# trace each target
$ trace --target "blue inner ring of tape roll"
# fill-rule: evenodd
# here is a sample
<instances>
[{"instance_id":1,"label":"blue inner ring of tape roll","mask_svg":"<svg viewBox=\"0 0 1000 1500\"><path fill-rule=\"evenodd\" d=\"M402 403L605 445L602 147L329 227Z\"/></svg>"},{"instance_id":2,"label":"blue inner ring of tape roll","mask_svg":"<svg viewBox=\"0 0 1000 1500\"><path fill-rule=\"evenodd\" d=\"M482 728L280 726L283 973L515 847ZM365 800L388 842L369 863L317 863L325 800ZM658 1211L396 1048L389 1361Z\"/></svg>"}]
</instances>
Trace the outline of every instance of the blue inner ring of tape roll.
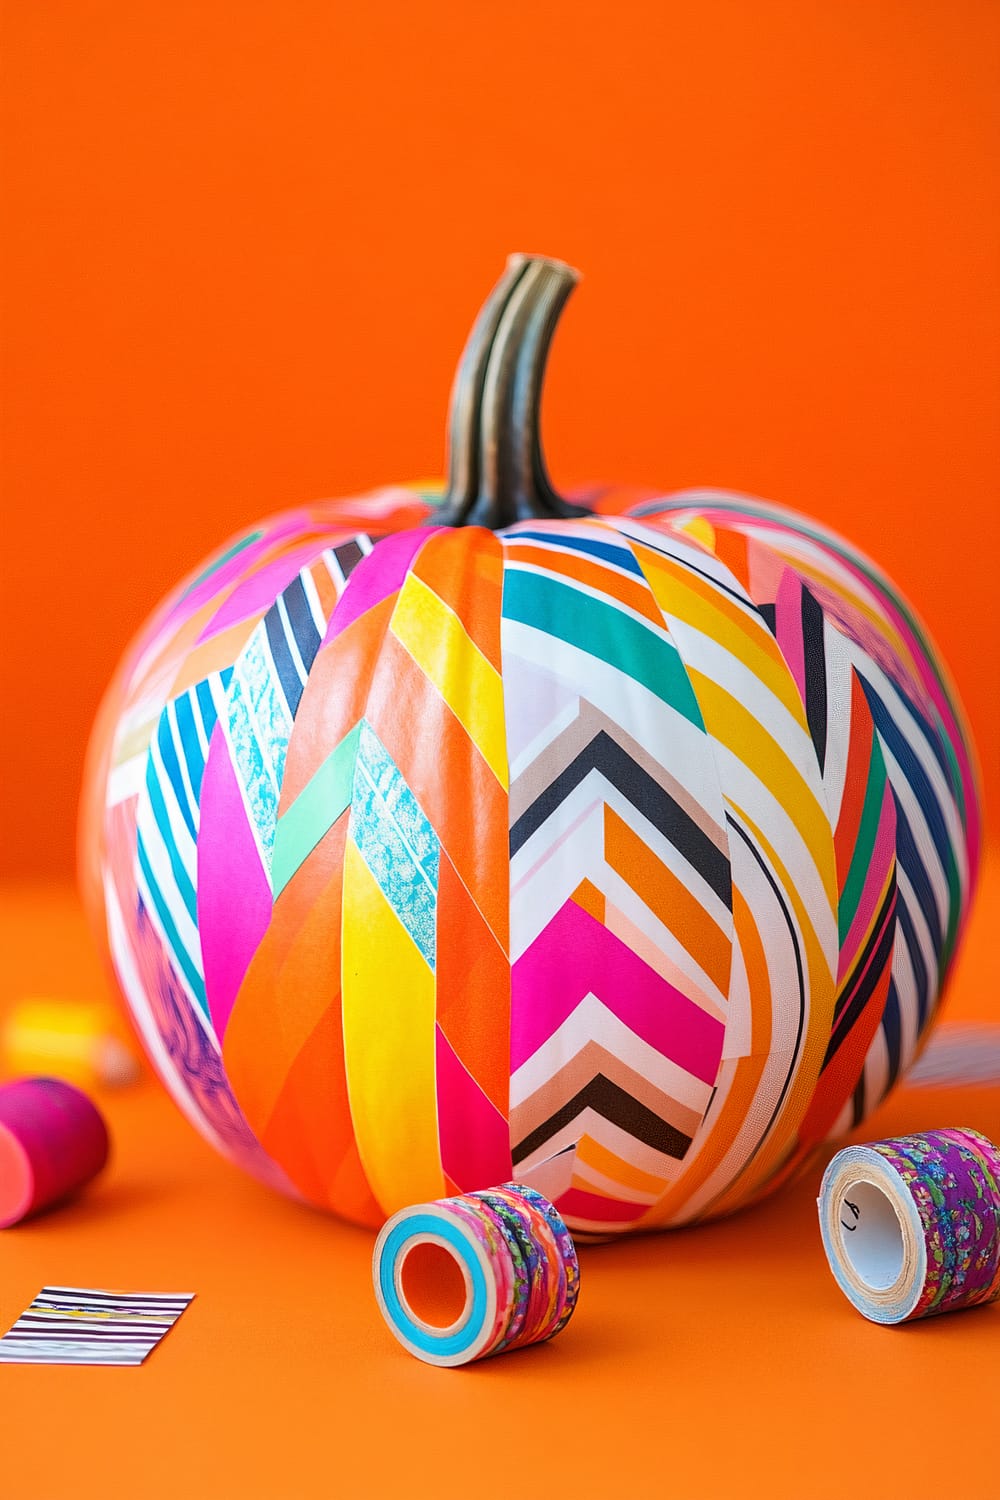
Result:
<instances>
[{"instance_id":1,"label":"blue inner ring of tape roll","mask_svg":"<svg viewBox=\"0 0 1000 1500\"><path fill-rule=\"evenodd\" d=\"M476 1341L482 1333L487 1304L487 1286L482 1267L457 1227L443 1219L425 1214L417 1214L399 1223L387 1237L383 1245L379 1268L380 1289L394 1325L414 1347L439 1356L461 1353ZM427 1234L444 1241L455 1250L470 1274L472 1289L472 1305L461 1326L450 1335L438 1336L413 1321L402 1304L396 1289L395 1269L400 1255L414 1236Z\"/></svg>"}]
</instances>

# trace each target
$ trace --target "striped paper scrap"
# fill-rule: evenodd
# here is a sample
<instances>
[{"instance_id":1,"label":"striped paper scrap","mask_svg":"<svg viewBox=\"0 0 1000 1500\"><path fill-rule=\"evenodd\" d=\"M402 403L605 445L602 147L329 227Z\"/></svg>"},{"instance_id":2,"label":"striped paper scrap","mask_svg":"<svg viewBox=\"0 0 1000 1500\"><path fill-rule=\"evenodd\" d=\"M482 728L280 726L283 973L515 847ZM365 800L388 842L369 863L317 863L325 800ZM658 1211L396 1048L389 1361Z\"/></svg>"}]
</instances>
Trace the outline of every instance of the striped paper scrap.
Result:
<instances>
[{"instance_id":1,"label":"striped paper scrap","mask_svg":"<svg viewBox=\"0 0 1000 1500\"><path fill-rule=\"evenodd\" d=\"M0 1363L140 1366L182 1314L195 1294L149 1294L55 1286L44 1287L10 1330L0 1338Z\"/></svg>"}]
</instances>

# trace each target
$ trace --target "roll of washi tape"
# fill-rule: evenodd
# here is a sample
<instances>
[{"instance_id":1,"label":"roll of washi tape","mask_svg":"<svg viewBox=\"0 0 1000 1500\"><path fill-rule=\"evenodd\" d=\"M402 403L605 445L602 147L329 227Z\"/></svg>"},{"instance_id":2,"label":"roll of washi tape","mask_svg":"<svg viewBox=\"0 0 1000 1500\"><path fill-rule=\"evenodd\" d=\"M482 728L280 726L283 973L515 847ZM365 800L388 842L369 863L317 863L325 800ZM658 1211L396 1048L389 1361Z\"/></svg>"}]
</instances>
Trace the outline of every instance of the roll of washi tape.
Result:
<instances>
[{"instance_id":1,"label":"roll of washi tape","mask_svg":"<svg viewBox=\"0 0 1000 1500\"><path fill-rule=\"evenodd\" d=\"M551 1339L565 1327L575 1309L579 1288L579 1267L572 1238L554 1206L533 1188L510 1182L494 1189L408 1207L389 1219L378 1236L373 1259L375 1294L384 1318L398 1341L419 1359L439 1366L456 1366Z\"/></svg>"},{"instance_id":2,"label":"roll of washi tape","mask_svg":"<svg viewBox=\"0 0 1000 1500\"><path fill-rule=\"evenodd\" d=\"M0 1228L8 1228L64 1198L90 1181L105 1165L109 1151L109 1137L103 1117L85 1094L64 1080L31 1077L0 1087Z\"/></svg>"},{"instance_id":3,"label":"roll of washi tape","mask_svg":"<svg viewBox=\"0 0 1000 1500\"><path fill-rule=\"evenodd\" d=\"M5 1070L12 1075L50 1074L87 1088L97 1085L118 1086L133 1082L140 1076L141 1068L117 1012L106 1003L65 999L29 998L17 1003L10 1012L0 1034L0 1049Z\"/></svg>"},{"instance_id":4,"label":"roll of washi tape","mask_svg":"<svg viewBox=\"0 0 1000 1500\"><path fill-rule=\"evenodd\" d=\"M972 1129L947 1128L843 1149L832 1159L823 1178L818 1203L823 1244L834 1275L843 1292L864 1316L881 1324L894 1324L995 1301L1000 1295L1000 1148Z\"/></svg>"}]
</instances>

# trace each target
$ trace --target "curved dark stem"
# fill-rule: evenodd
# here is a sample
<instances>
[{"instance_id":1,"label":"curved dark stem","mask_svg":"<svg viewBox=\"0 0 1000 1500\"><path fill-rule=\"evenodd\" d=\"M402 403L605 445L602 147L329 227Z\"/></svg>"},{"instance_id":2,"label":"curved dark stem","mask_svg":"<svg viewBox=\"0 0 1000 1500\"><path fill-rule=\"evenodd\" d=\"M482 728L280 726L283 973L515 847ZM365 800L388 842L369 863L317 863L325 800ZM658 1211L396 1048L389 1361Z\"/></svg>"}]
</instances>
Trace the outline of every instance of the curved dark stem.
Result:
<instances>
[{"instance_id":1,"label":"curved dark stem","mask_svg":"<svg viewBox=\"0 0 1000 1500\"><path fill-rule=\"evenodd\" d=\"M518 520L563 518L589 513L559 496L548 477L540 437L541 391L549 348L561 312L577 280L577 273L563 263L539 257L514 256L478 317L462 357L453 389L449 425L449 484L443 507L434 520L452 525L477 524L498 530Z\"/></svg>"}]
</instances>

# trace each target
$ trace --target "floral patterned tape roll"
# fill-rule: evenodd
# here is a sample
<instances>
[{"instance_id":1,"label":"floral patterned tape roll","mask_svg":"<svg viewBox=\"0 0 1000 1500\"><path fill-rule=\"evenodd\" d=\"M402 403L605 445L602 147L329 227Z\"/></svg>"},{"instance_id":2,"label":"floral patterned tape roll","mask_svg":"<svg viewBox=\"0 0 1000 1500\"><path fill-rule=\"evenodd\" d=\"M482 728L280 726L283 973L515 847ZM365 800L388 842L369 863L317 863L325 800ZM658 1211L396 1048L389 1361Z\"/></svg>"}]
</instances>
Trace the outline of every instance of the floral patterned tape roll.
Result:
<instances>
[{"instance_id":1,"label":"floral patterned tape roll","mask_svg":"<svg viewBox=\"0 0 1000 1500\"><path fill-rule=\"evenodd\" d=\"M555 1207L535 1189L511 1182L499 1188L407 1207L389 1219L378 1236L373 1259L374 1286L379 1307L394 1336L416 1357L438 1366L456 1366L551 1338L566 1326L576 1304L579 1285L578 1263L572 1239Z\"/></svg>"},{"instance_id":2,"label":"floral patterned tape roll","mask_svg":"<svg viewBox=\"0 0 1000 1500\"><path fill-rule=\"evenodd\" d=\"M873 1322L893 1324L996 1301L1000 1295L1000 1149L979 1132L962 1128L946 1128L844 1149L833 1158L823 1178L818 1205L824 1247L835 1279L856 1308Z\"/></svg>"}]
</instances>

